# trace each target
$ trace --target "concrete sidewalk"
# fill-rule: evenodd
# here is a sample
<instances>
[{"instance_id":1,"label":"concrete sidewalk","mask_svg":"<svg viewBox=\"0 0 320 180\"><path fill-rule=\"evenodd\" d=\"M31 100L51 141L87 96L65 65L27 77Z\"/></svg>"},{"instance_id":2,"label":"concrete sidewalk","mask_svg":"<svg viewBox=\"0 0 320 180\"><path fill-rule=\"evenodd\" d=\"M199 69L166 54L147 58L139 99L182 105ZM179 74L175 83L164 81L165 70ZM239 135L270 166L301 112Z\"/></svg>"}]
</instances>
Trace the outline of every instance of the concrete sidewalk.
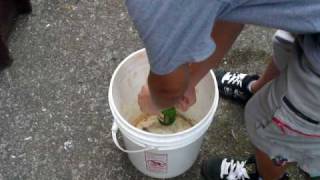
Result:
<instances>
[{"instance_id":1,"label":"concrete sidewalk","mask_svg":"<svg viewBox=\"0 0 320 180\"><path fill-rule=\"evenodd\" d=\"M110 133L112 118L108 105L107 96L109 81L113 71L123 58L132 52L143 47L141 42L129 19L122 1L114 0L59 0L53 1L33 0L33 11L32 15L19 18L17 25L10 39L10 47L14 63L10 69L0 73L0 180L89 180L93 179L102 180L146 180L150 178L144 176L133 167L128 160L126 154L120 152L113 144ZM189 179L193 180L200 179L199 168L201 160L211 155L245 157L252 153L252 148L248 140L243 120L243 108L222 99L215 120L205 138L198 161L187 173L174 179L181 180ZM271 53L270 41L273 31L267 29L252 27L247 27L228 56L223 62L223 68L248 72L261 72L267 63L266 59ZM293 166L291 172L296 175L291 179L299 180L303 178Z\"/></svg>"}]
</instances>

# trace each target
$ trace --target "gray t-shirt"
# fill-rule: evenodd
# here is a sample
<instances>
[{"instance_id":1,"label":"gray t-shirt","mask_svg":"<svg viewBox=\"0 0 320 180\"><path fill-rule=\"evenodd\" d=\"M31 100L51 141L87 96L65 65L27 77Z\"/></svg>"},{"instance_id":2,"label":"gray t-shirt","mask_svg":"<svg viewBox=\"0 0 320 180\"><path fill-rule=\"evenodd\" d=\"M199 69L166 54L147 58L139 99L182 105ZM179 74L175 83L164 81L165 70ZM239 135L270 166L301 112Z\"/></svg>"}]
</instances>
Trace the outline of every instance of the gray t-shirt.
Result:
<instances>
[{"instance_id":1,"label":"gray t-shirt","mask_svg":"<svg viewBox=\"0 0 320 180\"><path fill-rule=\"evenodd\" d=\"M281 29L297 34L320 33L320 0L126 0L128 11L132 19L147 50L152 72L160 75L169 73L182 64L202 61L209 57L215 50L215 44L210 35L214 24L215 20L223 20L247 24L252 24ZM306 53L312 53L316 59L312 59L312 63L320 73L319 44L315 46L314 42L306 42L304 49Z\"/></svg>"}]
</instances>

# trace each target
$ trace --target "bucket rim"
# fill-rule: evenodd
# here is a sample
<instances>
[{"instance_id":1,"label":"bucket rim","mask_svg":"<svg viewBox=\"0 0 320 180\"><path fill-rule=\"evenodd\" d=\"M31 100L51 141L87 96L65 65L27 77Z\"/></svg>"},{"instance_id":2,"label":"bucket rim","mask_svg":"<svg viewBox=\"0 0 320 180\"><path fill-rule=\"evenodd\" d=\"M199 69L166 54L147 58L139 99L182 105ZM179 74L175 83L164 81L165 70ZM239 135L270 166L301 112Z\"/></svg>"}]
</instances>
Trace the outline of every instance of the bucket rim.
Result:
<instances>
[{"instance_id":1,"label":"bucket rim","mask_svg":"<svg viewBox=\"0 0 320 180\"><path fill-rule=\"evenodd\" d=\"M120 113L116 107L113 96L113 87L116 75L117 75L123 65L133 57L137 55L138 54L146 52L146 48L143 48L132 53L128 56L118 65L113 74L110 82L108 95L109 105L114 114L120 118L114 118L115 121L121 121L126 126L142 135L146 135L158 138L167 138L179 136L184 136L182 135L188 134L195 129L202 125L201 121L205 119L208 121L211 121L213 117L210 120L210 114L215 114L216 111L218 106L219 98L218 84L217 83L216 77L212 70L209 71L210 74L214 82L214 90L215 92L212 104L208 112L202 119L202 120L197 123L192 127L180 132L169 134L159 134L147 132L142 130L135 127L127 121L125 119ZM121 126L121 124L117 122L118 126Z\"/></svg>"}]
</instances>

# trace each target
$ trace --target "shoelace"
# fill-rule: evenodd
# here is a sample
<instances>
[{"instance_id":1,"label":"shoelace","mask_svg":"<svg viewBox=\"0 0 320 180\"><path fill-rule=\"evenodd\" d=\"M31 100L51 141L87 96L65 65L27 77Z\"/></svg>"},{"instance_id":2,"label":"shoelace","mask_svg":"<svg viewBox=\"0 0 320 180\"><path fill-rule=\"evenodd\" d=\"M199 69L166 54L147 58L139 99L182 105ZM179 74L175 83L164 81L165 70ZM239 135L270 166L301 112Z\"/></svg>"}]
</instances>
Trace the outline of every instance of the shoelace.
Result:
<instances>
[{"instance_id":1,"label":"shoelace","mask_svg":"<svg viewBox=\"0 0 320 180\"><path fill-rule=\"evenodd\" d=\"M245 180L245 178L249 179L249 176L245 167L246 161L236 161L236 164L232 158L230 162L228 162L226 158L224 159L223 160L221 166L220 178L223 179L224 176L228 176L225 178L228 180Z\"/></svg>"},{"instance_id":2,"label":"shoelace","mask_svg":"<svg viewBox=\"0 0 320 180\"><path fill-rule=\"evenodd\" d=\"M228 84L234 84L240 86L241 89L242 85L242 81L246 75L247 74L237 73L233 73L227 72L223 77L221 81L223 84L226 80Z\"/></svg>"}]
</instances>

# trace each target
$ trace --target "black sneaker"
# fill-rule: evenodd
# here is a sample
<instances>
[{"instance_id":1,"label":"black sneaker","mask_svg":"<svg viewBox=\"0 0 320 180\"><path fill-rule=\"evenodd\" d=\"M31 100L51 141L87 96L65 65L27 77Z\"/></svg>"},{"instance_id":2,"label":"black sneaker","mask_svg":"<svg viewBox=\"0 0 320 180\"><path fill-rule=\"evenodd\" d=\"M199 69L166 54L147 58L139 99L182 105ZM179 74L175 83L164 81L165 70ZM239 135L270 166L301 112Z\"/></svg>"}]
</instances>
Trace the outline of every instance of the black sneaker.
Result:
<instances>
[{"instance_id":1,"label":"black sneaker","mask_svg":"<svg viewBox=\"0 0 320 180\"><path fill-rule=\"evenodd\" d=\"M250 157L247 161L236 161L232 159L222 158L212 158L208 160L202 162L201 173L202 177L206 180L244 180L248 179L255 180L259 180L259 176L256 169L255 159L254 157Z\"/></svg>"},{"instance_id":2,"label":"black sneaker","mask_svg":"<svg viewBox=\"0 0 320 180\"><path fill-rule=\"evenodd\" d=\"M223 70L216 70L215 73L218 82L218 86L219 92L223 97L231 99L241 104L244 104L252 97L253 93L249 91L248 86L251 82L256 80L259 79L259 75L251 75L240 73L227 72Z\"/></svg>"},{"instance_id":3,"label":"black sneaker","mask_svg":"<svg viewBox=\"0 0 320 180\"><path fill-rule=\"evenodd\" d=\"M246 179L255 180L262 180L258 172L255 158L254 156L250 156L246 161L239 161L231 159L225 158L211 158L202 162L201 170L201 174L204 180L248 180ZM279 180L290 180L289 174L285 173Z\"/></svg>"},{"instance_id":4,"label":"black sneaker","mask_svg":"<svg viewBox=\"0 0 320 180\"><path fill-rule=\"evenodd\" d=\"M290 180L289 174L287 173L286 173L282 176L283 177L278 180Z\"/></svg>"}]
</instances>

